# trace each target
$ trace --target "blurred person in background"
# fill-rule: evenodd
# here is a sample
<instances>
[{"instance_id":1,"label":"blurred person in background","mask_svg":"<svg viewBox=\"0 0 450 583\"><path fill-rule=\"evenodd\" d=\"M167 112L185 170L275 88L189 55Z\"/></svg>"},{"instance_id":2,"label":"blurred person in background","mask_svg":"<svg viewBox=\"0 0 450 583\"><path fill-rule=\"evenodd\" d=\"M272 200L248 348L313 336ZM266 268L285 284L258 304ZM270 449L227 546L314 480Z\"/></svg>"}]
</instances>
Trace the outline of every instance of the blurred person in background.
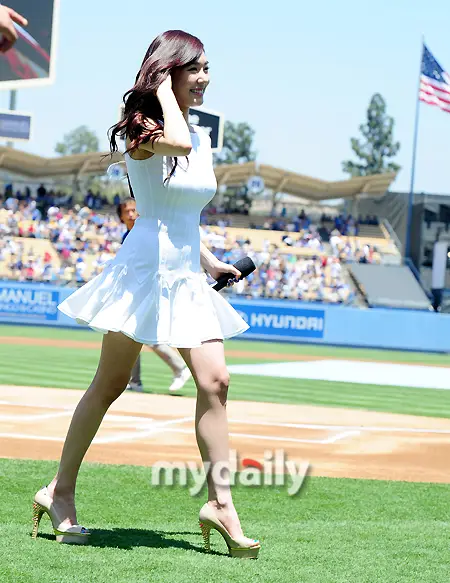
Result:
<instances>
[{"instance_id":1,"label":"blurred person in background","mask_svg":"<svg viewBox=\"0 0 450 583\"><path fill-rule=\"evenodd\" d=\"M170 393L180 390L191 376L190 371L176 349L167 345L159 344L151 347L154 352L170 367L173 372L173 381L169 388ZM117 206L117 213L120 220L126 227L127 230L123 236L122 243L123 243L133 227L138 216L135 199L130 196ZM141 378L141 355L139 354L138 358L132 370L130 382L127 386L127 390L143 391L143 386Z\"/></svg>"}]
</instances>

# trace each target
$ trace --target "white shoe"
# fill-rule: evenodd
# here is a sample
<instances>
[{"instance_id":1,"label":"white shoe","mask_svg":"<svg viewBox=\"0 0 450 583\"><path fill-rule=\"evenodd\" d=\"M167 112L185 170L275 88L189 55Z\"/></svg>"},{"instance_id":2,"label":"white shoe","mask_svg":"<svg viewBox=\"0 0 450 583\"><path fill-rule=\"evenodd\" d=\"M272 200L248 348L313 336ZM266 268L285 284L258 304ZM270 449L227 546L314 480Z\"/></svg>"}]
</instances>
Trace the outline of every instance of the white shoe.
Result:
<instances>
[{"instance_id":1,"label":"white shoe","mask_svg":"<svg viewBox=\"0 0 450 583\"><path fill-rule=\"evenodd\" d=\"M191 373L188 367L185 367L178 376L174 376L171 386L170 385L169 389L170 392L174 392L180 390L191 377Z\"/></svg>"},{"instance_id":2,"label":"white shoe","mask_svg":"<svg viewBox=\"0 0 450 583\"><path fill-rule=\"evenodd\" d=\"M136 383L131 383L131 382L127 385L126 390L136 391L139 392L143 392L143 388L142 384Z\"/></svg>"}]
</instances>

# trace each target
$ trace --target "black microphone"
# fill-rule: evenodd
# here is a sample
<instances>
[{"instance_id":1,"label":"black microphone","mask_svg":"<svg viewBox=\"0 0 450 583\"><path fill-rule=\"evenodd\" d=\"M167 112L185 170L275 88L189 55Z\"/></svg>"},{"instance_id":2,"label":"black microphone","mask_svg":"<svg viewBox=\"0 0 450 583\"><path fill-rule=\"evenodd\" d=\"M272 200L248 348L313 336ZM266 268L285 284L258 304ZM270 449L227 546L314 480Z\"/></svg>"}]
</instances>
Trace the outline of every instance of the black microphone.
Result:
<instances>
[{"instance_id":1,"label":"black microphone","mask_svg":"<svg viewBox=\"0 0 450 583\"><path fill-rule=\"evenodd\" d=\"M241 272L241 279L248 276L251 273L256 270L256 266L251 258L247 256L237 261L233 266ZM226 287L229 279L235 276L231 273L227 273L220 276L216 283L213 287L214 290L219 291Z\"/></svg>"}]
</instances>

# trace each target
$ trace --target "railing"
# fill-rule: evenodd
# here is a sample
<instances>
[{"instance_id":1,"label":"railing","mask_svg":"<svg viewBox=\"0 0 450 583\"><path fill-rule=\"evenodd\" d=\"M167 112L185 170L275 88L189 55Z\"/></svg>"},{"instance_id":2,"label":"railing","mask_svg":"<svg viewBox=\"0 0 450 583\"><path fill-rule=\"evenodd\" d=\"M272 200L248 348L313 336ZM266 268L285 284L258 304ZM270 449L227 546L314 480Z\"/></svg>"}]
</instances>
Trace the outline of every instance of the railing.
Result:
<instances>
[{"instance_id":1,"label":"railing","mask_svg":"<svg viewBox=\"0 0 450 583\"><path fill-rule=\"evenodd\" d=\"M410 257L405 257L404 261L406 266L408 266L412 272L414 276L424 292L431 301L433 298L432 294L428 291L422 282L420 273L413 262Z\"/></svg>"},{"instance_id":2,"label":"railing","mask_svg":"<svg viewBox=\"0 0 450 583\"><path fill-rule=\"evenodd\" d=\"M403 254L403 246L395 231L388 220L386 219L382 219L381 224L386 230L388 232L389 236L393 241L400 253L401 254Z\"/></svg>"}]
</instances>

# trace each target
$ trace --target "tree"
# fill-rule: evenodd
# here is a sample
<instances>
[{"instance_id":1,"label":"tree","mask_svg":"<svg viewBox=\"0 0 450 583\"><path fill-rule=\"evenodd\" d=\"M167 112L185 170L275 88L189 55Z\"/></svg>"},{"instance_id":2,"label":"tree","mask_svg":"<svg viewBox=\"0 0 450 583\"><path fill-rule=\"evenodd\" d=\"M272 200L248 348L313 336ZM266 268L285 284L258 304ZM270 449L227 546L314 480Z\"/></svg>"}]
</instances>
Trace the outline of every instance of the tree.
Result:
<instances>
[{"instance_id":1,"label":"tree","mask_svg":"<svg viewBox=\"0 0 450 583\"><path fill-rule=\"evenodd\" d=\"M248 162L256 159L256 152L252 151L253 141L255 131L246 123L234 123L226 120L224 130L223 147L221 153L215 156L215 164L231 164Z\"/></svg>"},{"instance_id":2,"label":"tree","mask_svg":"<svg viewBox=\"0 0 450 583\"><path fill-rule=\"evenodd\" d=\"M394 157L398 152L400 148L400 142L393 142L393 136L394 120L386 114L386 103L383 97L378 93L373 95L367 111L367 122L359 127L364 139L363 141L355 138L351 138L351 146L356 155L362 161L359 163L348 160L342 163L343 171L353 176L363 176L383 173L393 171L398 171L401 167L393 162L388 162L388 159Z\"/></svg>"},{"instance_id":3,"label":"tree","mask_svg":"<svg viewBox=\"0 0 450 583\"><path fill-rule=\"evenodd\" d=\"M95 133L85 126L79 126L79 127L64 135L63 141L58 143L55 148L55 152L62 155L68 155L92 152L99 152L99 140Z\"/></svg>"},{"instance_id":4,"label":"tree","mask_svg":"<svg viewBox=\"0 0 450 583\"><path fill-rule=\"evenodd\" d=\"M223 147L221 153L214 156L215 164L232 164L249 162L256 160L256 152L252 151L253 140L255 133L251 126L245 122L237 123L226 121L224 129ZM220 204L224 206L227 212L241 212L245 209L249 210L251 208L252 200L246 185L236 186L227 186L225 191L219 195Z\"/></svg>"}]
</instances>

